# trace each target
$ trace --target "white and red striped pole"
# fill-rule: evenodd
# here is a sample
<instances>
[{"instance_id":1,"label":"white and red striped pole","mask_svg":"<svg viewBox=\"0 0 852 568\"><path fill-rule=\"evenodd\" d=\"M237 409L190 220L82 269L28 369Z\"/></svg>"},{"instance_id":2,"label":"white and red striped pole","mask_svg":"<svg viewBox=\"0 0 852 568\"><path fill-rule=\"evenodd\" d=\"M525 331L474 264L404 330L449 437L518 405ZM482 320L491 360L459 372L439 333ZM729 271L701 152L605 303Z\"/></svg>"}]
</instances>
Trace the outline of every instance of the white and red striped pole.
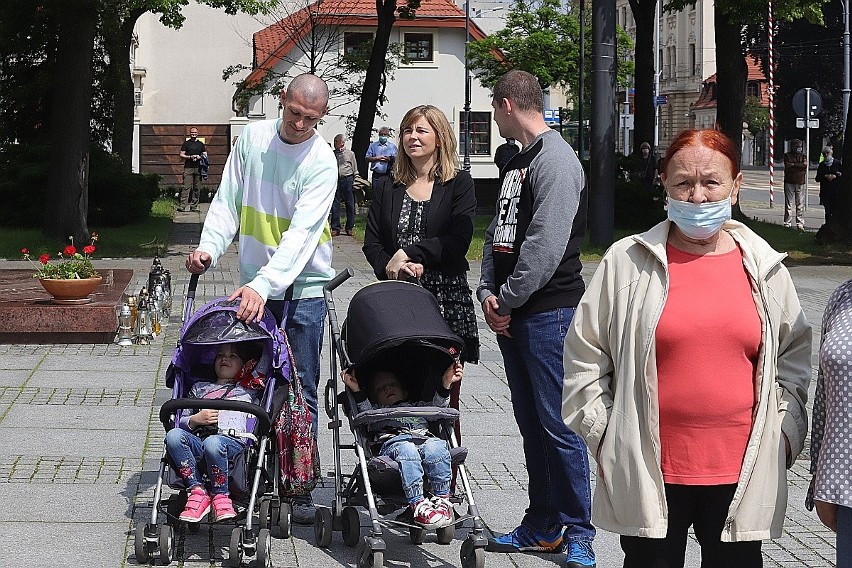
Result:
<instances>
[{"instance_id":1,"label":"white and red striped pole","mask_svg":"<svg viewBox=\"0 0 852 568\"><path fill-rule=\"evenodd\" d=\"M768 0L768 42L769 50L768 59L769 67L768 71L769 75L769 87L768 91L769 101L769 207L772 208L774 203L774 170L775 166L774 143L774 132L775 128L774 113L775 98L774 93L774 33L773 4L772 0Z\"/></svg>"}]
</instances>

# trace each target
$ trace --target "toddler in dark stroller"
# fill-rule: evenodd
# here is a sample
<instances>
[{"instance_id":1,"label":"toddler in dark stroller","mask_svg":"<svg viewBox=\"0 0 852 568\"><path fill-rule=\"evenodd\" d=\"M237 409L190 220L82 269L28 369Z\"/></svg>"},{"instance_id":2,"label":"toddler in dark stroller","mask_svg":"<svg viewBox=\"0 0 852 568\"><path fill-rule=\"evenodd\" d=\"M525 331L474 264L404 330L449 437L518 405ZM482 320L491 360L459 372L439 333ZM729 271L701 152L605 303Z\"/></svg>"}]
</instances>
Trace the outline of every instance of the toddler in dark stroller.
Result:
<instances>
[{"instance_id":1,"label":"toddler in dark stroller","mask_svg":"<svg viewBox=\"0 0 852 568\"><path fill-rule=\"evenodd\" d=\"M212 522L231 521L238 524L232 531L227 565L240 567L244 555L257 557L257 567L271 567L271 545L270 524L280 524L285 537L289 534L289 506L278 498L277 462L271 434L273 395L277 383L289 380L292 368L285 338L271 313L266 312L261 321L247 324L236 318L238 303L220 299L210 302L190 317L198 277L193 275L187 297L180 341L166 374L166 385L172 388L172 397L160 408L159 419L167 431L150 522L137 524L134 543L136 560L145 564L156 550L161 564L169 564L173 558L175 530L184 522L192 533L206 516ZM163 485L180 491L163 500ZM259 516L260 531L252 527L254 513ZM166 524L157 525L158 513L165 513Z\"/></svg>"},{"instance_id":2,"label":"toddler in dark stroller","mask_svg":"<svg viewBox=\"0 0 852 568\"><path fill-rule=\"evenodd\" d=\"M342 333L338 324L331 291L347 278L347 270L328 285L325 293L334 348L331 355L331 375L324 393L333 436L335 467L335 501L330 508L318 507L314 527L317 545L328 547L334 530L340 530L345 544L358 547L357 567L382 567L386 546L381 527L407 528L412 544L422 544L428 531L435 530L437 543L448 544L455 538L456 528L469 523L473 526L460 548L463 568L484 567L486 539L464 465L467 449L458 446L453 429L459 410L447 408L448 388L464 374L457 359L465 343L449 329L432 294L418 285L399 281L382 281L365 286L352 297ZM342 474L341 449L354 449L358 461L352 474ZM355 444L341 444L339 406L347 417ZM361 538L358 507L366 508L370 517L370 534ZM450 463L457 468L463 492L455 495L450 492ZM338 360L346 390L338 394ZM466 502L467 515L459 515L455 508Z\"/></svg>"}]
</instances>

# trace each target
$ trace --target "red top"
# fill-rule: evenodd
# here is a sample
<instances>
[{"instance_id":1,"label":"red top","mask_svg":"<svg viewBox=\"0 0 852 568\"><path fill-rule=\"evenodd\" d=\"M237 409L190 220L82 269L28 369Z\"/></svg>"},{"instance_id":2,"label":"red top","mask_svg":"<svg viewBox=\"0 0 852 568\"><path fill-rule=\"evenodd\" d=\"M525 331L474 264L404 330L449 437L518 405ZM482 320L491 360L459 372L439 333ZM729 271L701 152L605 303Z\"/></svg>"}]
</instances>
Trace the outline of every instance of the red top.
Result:
<instances>
[{"instance_id":1,"label":"red top","mask_svg":"<svg viewBox=\"0 0 852 568\"><path fill-rule=\"evenodd\" d=\"M761 338L761 322L753 299L750 280L744 268L740 249L720 255L692 255L667 245L669 276L668 296L656 332L656 346L662 470L665 483L688 485L719 485L737 483L752 423L752 414L756 401L755 372Z\"/></svg>"}]
</instances>

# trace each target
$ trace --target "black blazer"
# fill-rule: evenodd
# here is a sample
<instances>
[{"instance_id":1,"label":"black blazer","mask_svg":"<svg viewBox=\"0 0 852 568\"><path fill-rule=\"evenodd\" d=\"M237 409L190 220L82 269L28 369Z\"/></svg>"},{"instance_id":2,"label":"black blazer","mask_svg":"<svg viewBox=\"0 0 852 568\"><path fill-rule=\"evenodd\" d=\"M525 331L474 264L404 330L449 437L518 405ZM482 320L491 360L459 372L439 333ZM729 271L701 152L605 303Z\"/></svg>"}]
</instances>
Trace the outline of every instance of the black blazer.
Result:
<instances>
[{"instance_id":1,"label":"black blazer","mask_svg":"<svg viewBox=\"0 0 852 568\"><path fill-rule=\"evenodd\" d=\"M449 275L466 273L469 267L466 257L473 235L476 200L473 180L467 171L459 171L456 177L444 184L435 180L427 213L426 239L403 249L413 261ZM389 176L382 179L374 191L368 214L363 252L380 280L387 280L385 269L390 259L397 251L397 229L406 187L402 184L396 183Z\"/></svg>"}]
</instances>

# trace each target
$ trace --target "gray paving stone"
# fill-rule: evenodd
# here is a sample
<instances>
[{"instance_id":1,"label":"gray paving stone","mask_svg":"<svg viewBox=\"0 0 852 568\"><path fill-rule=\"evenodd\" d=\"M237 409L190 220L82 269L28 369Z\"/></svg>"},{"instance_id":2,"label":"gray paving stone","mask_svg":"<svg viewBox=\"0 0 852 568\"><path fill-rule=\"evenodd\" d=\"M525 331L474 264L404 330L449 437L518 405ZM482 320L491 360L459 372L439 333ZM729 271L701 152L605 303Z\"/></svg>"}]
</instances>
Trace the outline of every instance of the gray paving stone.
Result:
<instances>
[{"instance_id":1,"label":"gray paving stone","mask_svg":"<svg viewBox=\"0 0 852 568\"><path fill-rule=\"evenodd\" d=\"M150 414L150 408L136 407L73 405L55 405L41 406L21 404L15 404L13 408L7 413L2 423L3 428L40 428L45 424L62 424L64 428L72 429L95 430L101 429L138 431L138 425L147 421Z\"/></svg>"},{"instance_id":2,"label":"gray paving stone","mask_svg":"<svg viewBox=\"0 0 852 568\"><path fill-rule=\"evenodd\" d=\"M95 520L86 523L37 521L26 521L0 522L0 534L5 535L0 541L0 566L20 568L40 568L64 566L83 566L93 568L114 568L121 565L125 554L125 533L127 529L127 522L99 522Z\"/></svg>"},{"instance_id":3,"label":"gray paving stone","mask_svg":"<svg viewBox=\"0 0 852 568\"><path fill-rule=\"evenodd\" d=\"M93 387L122 389L145 388L153 388L156 383L156 377L153 371L145 372L136 372L130 366L120 371L88 371L80 373L70 371L48 370L37 370L26 385L35 387L78 388L89 388Z\"/></svg>"},{"instance_id":4,"label":"gray paving stone","mask_svg":"<svg viewBox=\"0 0 852 568\"><path fill-rule=\"evenodd\" d=\"M0 387L14 386L21 386L25 384L32 373L32 370L22 369L5 369L0 371Z\"/></svg>"},{"instance_id":5,"label":"gray paving stone","mask_svg":"<svg viewBox=\"0 0 852 568\"><path fill-rule=\"evenodd\" d=\"M41 429L0 427L0 456L17 454L36 456L47 454L54 455L70 455L124 457L139 457L146 439L146 431L104 430L89 430L68 428L64 429L59 428Z\"/></svg>"}]
</instances>

